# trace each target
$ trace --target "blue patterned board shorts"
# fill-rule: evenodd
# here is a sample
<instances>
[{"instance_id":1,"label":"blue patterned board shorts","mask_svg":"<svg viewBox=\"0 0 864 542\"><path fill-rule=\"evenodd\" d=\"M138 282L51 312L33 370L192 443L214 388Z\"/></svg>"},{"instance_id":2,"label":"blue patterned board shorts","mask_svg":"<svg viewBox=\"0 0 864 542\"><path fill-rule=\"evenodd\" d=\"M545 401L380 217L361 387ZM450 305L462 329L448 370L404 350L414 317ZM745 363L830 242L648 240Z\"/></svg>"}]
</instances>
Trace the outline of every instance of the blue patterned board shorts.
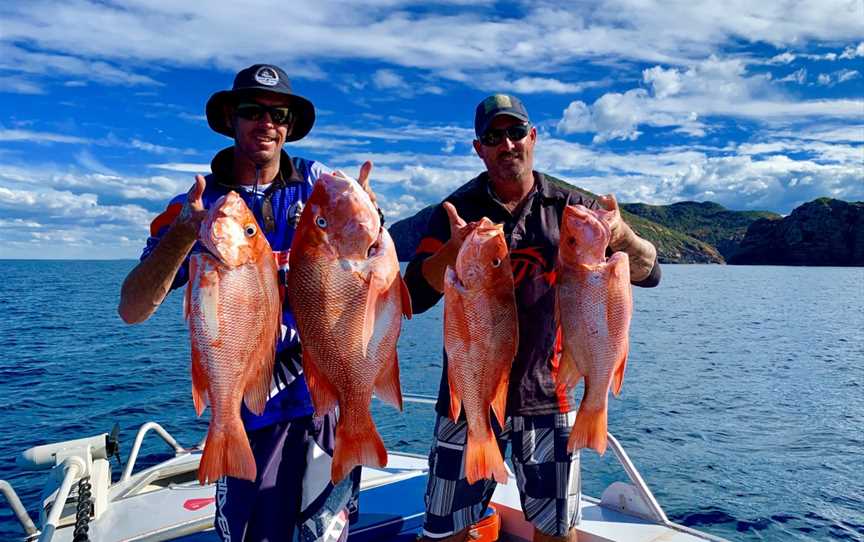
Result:
<instances>
[{"instance_id":1,"label":"blue patterned board shorts","mask_svg":"<svg viewBox=\"0 0 864 542\"><path fill-rule=\"evenodd\" d=\"M311 416L277 423L247 433L256 461L258 476L254 482L224 476L217 481L215 527L221 542L294 542L343 542L347 541L349 521L356 520L360 478L360 467L356 468L345 479L335 486L330 482L330 468L332 461L335 427L335 416L332 412L320 418Z\"/></svg>"},{"instance_id":2,"label":"blue patterned board shorts","mask_svg":"<svg viewBox=\"0 0 864 542\"><path fill-rule=\"evenodd\" d=\"M532 416L509 416L502 430L493 416L493 428L503 455L506 451L508 442L512 442L512 458L524 516L540 532L553 536L564 536L577 524L580 516L581 481L578 451L572 454L567 452L567 441L575 419L575 412ZM431 450L429 460L430 472L425 497L426 507L423 534L430 538L442 538L456 533L479 521L485 512L496 486L494 480L481 480L472 485L466 481L464 471L464 448L467 436L467 423L463 420L455 424L449 418L438 416L435 428L435 443Z\"/></svg>"}]
</instances>

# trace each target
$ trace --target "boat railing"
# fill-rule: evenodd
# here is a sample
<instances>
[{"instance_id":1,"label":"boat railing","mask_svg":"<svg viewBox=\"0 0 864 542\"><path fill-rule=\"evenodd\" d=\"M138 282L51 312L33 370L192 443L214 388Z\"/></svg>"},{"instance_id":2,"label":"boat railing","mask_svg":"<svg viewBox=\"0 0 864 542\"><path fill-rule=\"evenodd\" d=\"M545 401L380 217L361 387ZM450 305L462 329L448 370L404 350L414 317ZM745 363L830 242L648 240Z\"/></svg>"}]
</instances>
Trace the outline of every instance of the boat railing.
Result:
<instances>
[{"instance_id":1,"label":"boat railing","mask_svg":"<svg viewBox=\"0 0 864 542\"><path fill-rule=\"evenodd\" d=\"M28 537L32 537L38 534L38 530L30 517L13 487L5 480L0 480L0 491L6 499L10 506L14 514Z\"/></svg>"},{"instance_id":2,"label":"boat railing","mask_svg":"<svg viewBox=\"0 0 864 542\"><path fill-rule=\"evenodd\" d=\"M151 430L156 432L157 435L172 448L177 455L189 451L181 446L173 436L158 423L150 421L140 427L137 434L131 450L123 473L120 478L119 482L124 482L130 479L134 469L140 450L143 441L145 437Z\"/></svg>"}]
</instances>

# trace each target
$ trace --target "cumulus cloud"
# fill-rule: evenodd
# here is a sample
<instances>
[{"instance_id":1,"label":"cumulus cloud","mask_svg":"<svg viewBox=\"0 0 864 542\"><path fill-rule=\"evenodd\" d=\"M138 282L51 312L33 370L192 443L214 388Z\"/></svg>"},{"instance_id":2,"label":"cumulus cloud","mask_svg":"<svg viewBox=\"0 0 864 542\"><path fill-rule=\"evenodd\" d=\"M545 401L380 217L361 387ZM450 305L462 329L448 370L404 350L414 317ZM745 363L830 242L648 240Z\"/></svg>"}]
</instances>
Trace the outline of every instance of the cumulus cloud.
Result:
<instances>
[{"instance_id":1,"label":"cumulus cloud","mask_svg":"<svg viewBox=\"0 0 864 542\"><path fill-rule=\"evenodd\" d=\"M686 69L654 67L643 71L643 82L651 89L637 88L621 93L616 92L604 94L591 105L575 100L565 109L557 126L558 133L597 132L594 139L597 143L613 139L634 140L640 136L639 126L669 127L679 132L695 136L704 135L709 129L702 119L714 115L762 120L820 117L859 118L864 101L843 99L828 100L794 101L780 94L770 86L770 79L761 74L748 75L744 62L739 59L721 59L713 57ZM807 71L795 74L795 79L803 82Z\"/></svg>"}]
</instances>

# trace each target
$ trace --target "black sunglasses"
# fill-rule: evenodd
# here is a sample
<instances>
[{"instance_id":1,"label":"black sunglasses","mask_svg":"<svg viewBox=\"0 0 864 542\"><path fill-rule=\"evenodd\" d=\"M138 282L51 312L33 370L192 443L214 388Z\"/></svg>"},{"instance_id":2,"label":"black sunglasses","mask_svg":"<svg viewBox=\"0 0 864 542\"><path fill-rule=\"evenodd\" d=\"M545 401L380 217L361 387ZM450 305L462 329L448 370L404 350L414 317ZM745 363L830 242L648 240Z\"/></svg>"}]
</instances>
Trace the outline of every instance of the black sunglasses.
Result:
<instances>
[{"instance_id":1,"label":"black sunglasses","mask_svg":"<svg viewBox=\"0 0 864 542\"><path fill-rule=\"evenodd\" d=\"M241 103L236 106L235 111L238 116L246 120L257 121L261 119L266 111L269 115L274 124L289 124L293 119L293 114L289 107L273 107L255 103Z\"/></svg>"},{"instance_id":2,"label":"black sunglasses","mask_svg":"<svg viewBox=\"0 0 864 542\"><path fill-rule=\"evenodd\" d=\"M485 146L497 146L502 142L505 136L512 142L520 141L528 135L531 126L528 122L523 124L516 124L504 129L487 129L478 140Z\"/></svg>"}]
</instances>

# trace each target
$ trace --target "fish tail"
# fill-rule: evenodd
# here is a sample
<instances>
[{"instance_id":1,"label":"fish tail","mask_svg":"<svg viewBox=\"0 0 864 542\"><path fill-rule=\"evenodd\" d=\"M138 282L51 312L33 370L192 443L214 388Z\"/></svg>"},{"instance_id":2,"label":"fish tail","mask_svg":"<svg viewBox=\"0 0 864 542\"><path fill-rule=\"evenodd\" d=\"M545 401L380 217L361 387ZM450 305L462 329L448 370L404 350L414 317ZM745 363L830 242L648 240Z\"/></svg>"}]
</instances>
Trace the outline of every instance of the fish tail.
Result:
<instances>
[{"instance_id":1,"label":"fish tail","mask_svg":"<svg viewBox=\"0 0 864 542\"><path fill-rule=\"evenodd\" d=\"M213 482L224 475L247 480L254 481L257 476L257 469L255 459L239 416L226 426L218 429L214 428L211 421L211 428L208 434L198 470L198 479L202 485L208 482Z\"/></svg>"},{"instance_id":2,"label":"fish tail","mask_svg":"<svg viewBox=\"0 0 864 542\"><path fill-rule=\"evenodd\" d=\"M607 409L604 407L598 410L591 410L580 406L575 422L568 439L568 452L572 453L581 448L590 448L596 450L600 455L604 455L607 445Z\"/></svg>"},{"instance_id":3,"label":"fish tail","mask_svg":"<svg viewBox=\"0 0 864 542\"><path fill-rule=\"evenodd\" d=\"M341 417L337 424L333 460L331 468L331 480L335 484L344 479L353 468L358 465L366 465L380 467L387 466L387 451L368 411L357 419L347 420Z\"/></svg>"},{"instance_id":4,"label":"fish tail","mask_svg":"<svg viewBox=\"0 0 864 542\"><path fill-rule=\"evenodd\" d=\"M500 483L506 483L508 478L502 454L492 431L488 429L479 435L469 430L465 450L465 472L468 483L472 484L481 479L492 479Z\"/></svg>"}]
</instances>

